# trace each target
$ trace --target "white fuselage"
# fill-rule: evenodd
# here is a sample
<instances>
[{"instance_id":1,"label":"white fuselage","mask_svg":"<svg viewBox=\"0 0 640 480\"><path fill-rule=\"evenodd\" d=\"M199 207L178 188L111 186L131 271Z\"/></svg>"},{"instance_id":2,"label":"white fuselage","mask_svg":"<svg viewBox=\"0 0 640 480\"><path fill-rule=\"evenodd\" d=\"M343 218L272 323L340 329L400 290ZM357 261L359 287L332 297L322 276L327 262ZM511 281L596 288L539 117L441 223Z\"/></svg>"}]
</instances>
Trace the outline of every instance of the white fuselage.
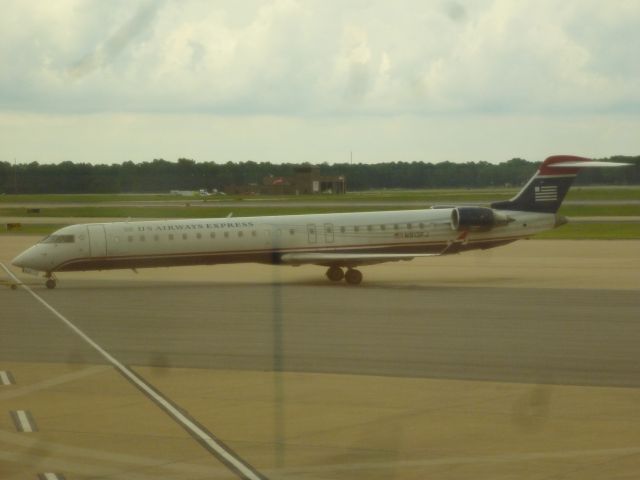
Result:
<instances>
[{"instance_id":1,"label":"white fuselage","mask_svg":"<svg viewBox=\"0 0 640 480\"><path fill-rule=\"evenodd\" d=\"M491 248L553 228L556 222L556 214L508 211L513 222L484 231L471 230L463 232L453 229L451 223L452 208L436 209L255 217L115 222L75 225L63 228L17 257L13 263L24 268L47 272L79 270L93 270L245 262L278 263L283 254L294 252L417 253L441 252L454 243L458 246L454 251L480 248Z\"/></svg>"}]
</instances>

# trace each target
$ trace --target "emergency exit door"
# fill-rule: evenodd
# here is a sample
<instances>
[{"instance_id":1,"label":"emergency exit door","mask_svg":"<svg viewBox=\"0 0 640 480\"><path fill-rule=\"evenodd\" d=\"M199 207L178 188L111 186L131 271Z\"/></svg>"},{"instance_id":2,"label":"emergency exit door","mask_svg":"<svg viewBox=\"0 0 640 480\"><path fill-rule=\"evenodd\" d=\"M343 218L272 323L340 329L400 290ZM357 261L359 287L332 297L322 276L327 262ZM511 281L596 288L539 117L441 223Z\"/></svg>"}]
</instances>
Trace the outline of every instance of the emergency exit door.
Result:
<instances>
[{"instance_id":1,"label":"emergency exit door","mask_svg":"<svg viewBox=\"0 0 640 480\"><path fill-rule=\"evenodd\" d=\"M334 241L334 228L333 224L329 223L325 223L324 226L324 230L325 242L328 243L333 243Z\"/></svg>"},{"instance_id":2,"label":"emergency exit door","mask_svg":"<svg viewBox=\"0 0 640 480\"><path fill-rule=\"evenodd\" d=\"M308 243L313 244L317 243L317 229L315 224L308 224L307 227L308 239Z\"/></svg>"}]
</instances>

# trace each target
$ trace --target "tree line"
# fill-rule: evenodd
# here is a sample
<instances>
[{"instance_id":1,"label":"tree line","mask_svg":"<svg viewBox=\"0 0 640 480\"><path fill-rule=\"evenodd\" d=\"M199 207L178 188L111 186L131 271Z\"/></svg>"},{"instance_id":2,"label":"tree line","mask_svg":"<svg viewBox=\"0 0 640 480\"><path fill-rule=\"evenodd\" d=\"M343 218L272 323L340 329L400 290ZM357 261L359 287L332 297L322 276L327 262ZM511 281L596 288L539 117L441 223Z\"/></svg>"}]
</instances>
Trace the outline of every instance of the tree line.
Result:
<instances>
[{"instance_id":1,"label":"tree line","mask_svg":"<svg viewBox=\"0 0 640 480\"><path fill-rule=\"evenodd\" d=\"M119 164L105 165L65 161L58 164L40 164L36 162L16 165L6 162L0 162L0 193L36 194L41 193L158 193L174 190L196 190L201 188L223 190L225 186L259 183L268 175L289 177L300 164L276 164L250 161L234 163L197 162L191 159L181 158L174 162L158 159L149 162L135 163L129 161ZM458 163L392 162L373 164L356 163L318 164L322 175L345 175L348 191L359 191L373 189L471 188L522 185L533 173L540 163L517 158L497 164L486 162L474 162ZM627 162L634 165L625 168L585 170L578 178L577 183L584 185L602 184L613 185L640 185L640 156L615 156L600 160Z\"/></svg>"}]
</instances>

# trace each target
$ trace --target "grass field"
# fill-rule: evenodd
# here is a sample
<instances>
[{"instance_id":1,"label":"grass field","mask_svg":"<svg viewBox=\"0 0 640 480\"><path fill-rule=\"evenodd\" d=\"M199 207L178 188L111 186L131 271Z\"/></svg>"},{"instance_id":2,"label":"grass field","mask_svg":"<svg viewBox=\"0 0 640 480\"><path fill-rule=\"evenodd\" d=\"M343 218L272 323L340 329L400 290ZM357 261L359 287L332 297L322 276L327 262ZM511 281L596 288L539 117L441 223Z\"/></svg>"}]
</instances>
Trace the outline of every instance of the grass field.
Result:
<instances>
[{"instance_id":1,"label":"grass field","mask_svg":"<svg viewBox=\"0 0 640 480\"><path fill-rule=\"evenodd\" d=\"M223 203L231 201L274 201L286 203L294 203L299 201L320 203L328 201L337 202L364 201L419 201L443 203L454 201L458 202L471 201L478 202L508 199L518 192L519 188L498 188L462 189L383 190L352 192L342 195L273 196L233 196L187 197L164 194L87 194L65 195L0 195L0 204L21 203L93 203L124 202L162 202L173 201L177 202L204 201L211 203ZM640 186L619 187L615 186L590 186L586 187L572 187L566 200L582 201L625 200L640 200Z\"/></svg>"},{"instance_id":2,"label":"grass field","mask_svg":"<svg viewBox=\"0 0 640 480\"><path fill-rule=\"evenodd\" d=\"M24 224L19 227L11 229L12 230L7 229L6 225L0 225L0 235L5 235L18 234L22 235L26 234L33 235L40 235L42 236L47 235L63 227L65 225L47 224Z\"/></svg>"},{"instance_id":3,"label":"grass field","mask_svg":"<svg viewBox=\"0 0 640 480\"><path fill-rule=\"evenodd\" d=\"M608 223L585 223L581 224L575 223L570 223L553 230L536 235L534 239L565 239L569 240L582 239L604 239L608 240L631 239L640 239L640 223Z\"/></svg>"},{"instance_id":4,"label":"grass field","mask_svg":"<svg viewBox=\"0 0 640 480\"><path fill-rule=\"evenodd\" d=\"M640 216L640 204L626 205L619 205L565 205L561 206L559 213L563 215L575 217L584 216Z\"/></svg>"},{"instance_id":5,"label":"grass field","mask_svg":"<svg viewBox=\"0 0 640 480\"><path fill-rule=\"evenodd\" d=\"M15 203L96 203L119 202L150 201L161 201L197 199L201 197L184 197L167 194L32 194L20 194L16 195L10 194L0 195L0 204Z\"/></svg>"},{"instance_id":6,"label":"grass field","mask_svg":"<svg viewBox=\"0 0 640 480\"><path fill-rule=\"evenodd\" d=\"M25 208L0 208L0 216L12 217L27 216L34 218L61 217L82 217L163 218L212 218L225 217L231 213L236 217L306 214L311 213L332 213L398 209L402 207L371 207L363 206L353 207L349 206L329 207L320 205L308 207L298 207L290 205L284 205L275 207L264 208L260 207L186 207L182 206L168 207L64 207L42 208L39 214L28 214Z\"/></svg>"},{"instance_id":7,"label":"grass field","mask_svg":"<svg viewBox=\"0 0 640 480\"><path fill-rule=\"evenodd\" d=\"M304 214L315 213L334 213L364 211L391 210L399 210L416 207L362 205L326 206L319 204L310 206L296 206L291 204L273 205L266 207L248 205L244 206L190 206L130 206L117 207L109 206L81 206L77 207L65 206L41 208L38 214L29 214L26 208L7 208L0 207L0 216L9 217L22 217L26 216L36 218L59 217L76 217L167 218L209 218L224 217L231 213L237 217L254 216ZM568 216L640 216L640 204L624 205L566 205L561 208L559 213Z\"/></svg>"},{"instance_id":8,"label":"grass field","mask_svg":"<svg viewBox=\"0 0 640 480\"><path fill-rule=\"evenodd\" d=\"M585 187L575 186L569 190L566 200L584 201L623 200L640 200L640 186L631 186L625 187L619 186L610 186L606 187L600 186L589 186Z\"/></svg>"},{"instance_id":9,"label":"grass field","mask_svg":"<svg viewBox=\"0 0 640 480\"><path fill-rule=\"evenodd\" d=\"M468 201L489 201L510 198L517 189L477 189L473 190L453 189L361 192L342 196L246 197L210 197L205 204L200 198L192 199L167 195L0 195L0 217L27 217L41 219L42 224L23 225L17 232L21 233L46 234L61 227L46 220L51 217L126 218L222 218L232 213L234 217L320 213L332 213L379 210L397 210L420 207L398 205L385 207L367 205L366 201L388 201L407 202L424 201L425 208L432 204L459 204ZM570 217L593 216L640 216L640 187L576 187L569 192L568 199L586 202L590 201L615 200L619 202L630 200L630 204L592 205L564 205L559 213ZM535 238L565 238L569 239L588 238L640 238L640 223L605 223L571 224L541 235ZM11 203L52 203L52 207L43 207L38 214L29 214L26 207L12 207ZM147 205L143 206L126 206L126 202L165 202L162 206ZM228 200L247 202L241 206L224 206ZM0 235L9 233L4 225L0 225ZM104 205L113 202L123 202L124 206ZM269 206L260 206L261 201L269 201ZM354 206L349 203L355 201L365 203ZM295 205L302 200L307 206ZM167 200L177 203L166 206ZM322 204L328 201L332 202L333 206ZM334 202L345 203L336 206Z\"/></svg>"}]
</instances>

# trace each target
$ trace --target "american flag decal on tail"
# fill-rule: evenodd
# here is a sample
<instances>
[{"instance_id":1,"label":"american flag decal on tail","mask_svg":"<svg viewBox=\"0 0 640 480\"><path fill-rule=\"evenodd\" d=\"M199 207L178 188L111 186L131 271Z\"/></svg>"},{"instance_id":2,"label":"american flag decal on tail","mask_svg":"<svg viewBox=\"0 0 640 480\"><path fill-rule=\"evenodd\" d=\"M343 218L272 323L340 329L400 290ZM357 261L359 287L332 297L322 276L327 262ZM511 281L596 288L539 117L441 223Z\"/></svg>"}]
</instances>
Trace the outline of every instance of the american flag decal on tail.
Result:
<instances>
[{"instance_id":1,"label":"american flag decal on tail","mask_svg":"<svg viewBox=\"0 0 640 480\"><path fill-rule=\"evenodd\" d=\"M549 156L539 168L537 172L525 185L516 196L509 200L490 203L491 208L498 210L535 212L540 213L556 213L567 193L576 175L584 168L616 167L626 165L621 163L593 161L587 158L565 155Z\"/></svg>"},{"instance_id":2,"label":"american flag decal on tail","mask_svg":"<svg viewBox=\"0 0 640 480\"><path fill-rule=\"evenodd\" d=\"M558 187L555 185L540 185L535 187L535 202L547 202L552 201L554 202L558 200Z\"/></svg>"}]
</instances>

